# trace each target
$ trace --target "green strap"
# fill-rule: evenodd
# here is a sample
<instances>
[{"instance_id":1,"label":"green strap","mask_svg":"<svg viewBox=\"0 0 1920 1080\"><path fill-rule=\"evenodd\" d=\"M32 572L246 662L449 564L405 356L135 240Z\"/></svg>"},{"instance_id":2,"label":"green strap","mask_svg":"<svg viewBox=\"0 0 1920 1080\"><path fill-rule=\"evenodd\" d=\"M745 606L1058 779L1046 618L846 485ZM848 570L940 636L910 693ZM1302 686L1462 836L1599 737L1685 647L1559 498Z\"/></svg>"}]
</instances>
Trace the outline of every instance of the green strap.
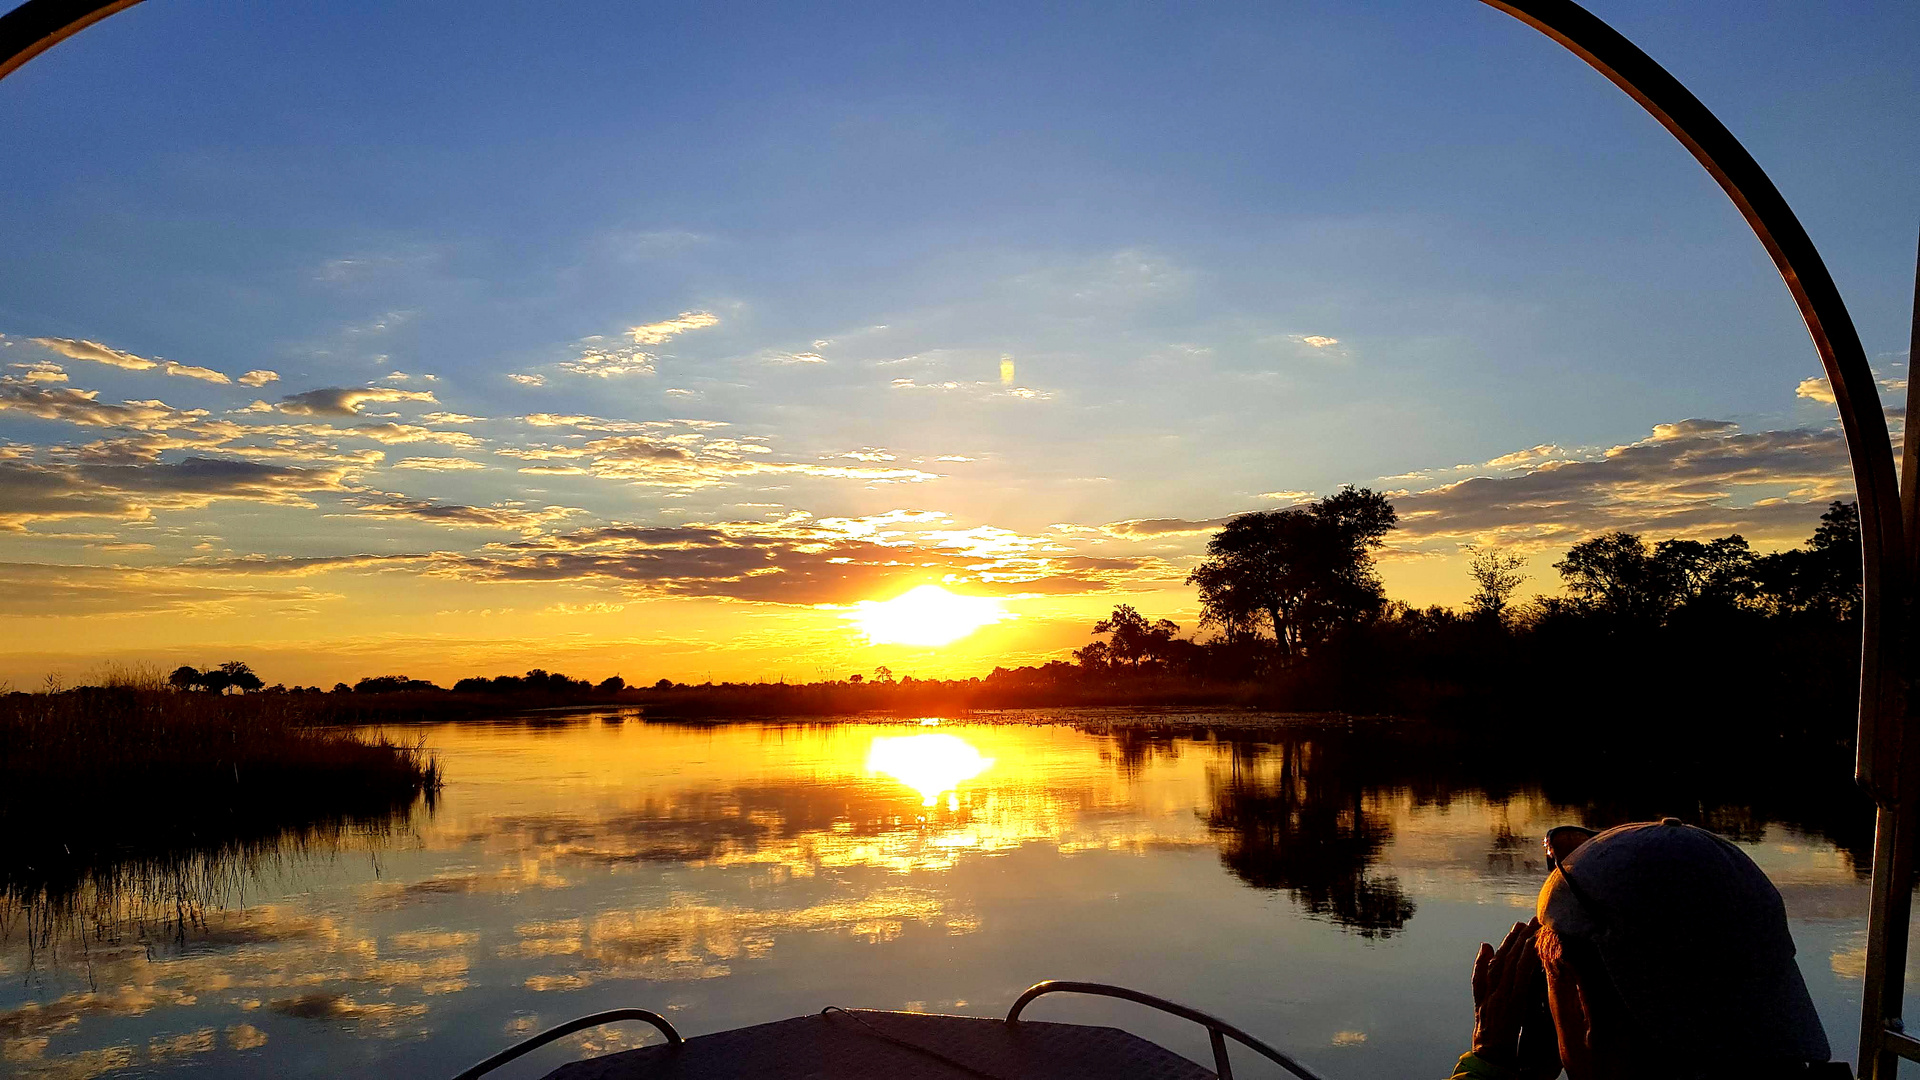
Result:
<instances>
[{"instance_id":1,"label":"green strap","mask_svg":"<svg viewBox=\"0 0 1920 1080\"><path fill-rule=\"evenodd\" d=\"M1517 1080L1518 1073L1509 1067L1491 1062L1472 1053L1467 1053L1460 1058L1449 1080Z\"/></svg>"}]
</instances>

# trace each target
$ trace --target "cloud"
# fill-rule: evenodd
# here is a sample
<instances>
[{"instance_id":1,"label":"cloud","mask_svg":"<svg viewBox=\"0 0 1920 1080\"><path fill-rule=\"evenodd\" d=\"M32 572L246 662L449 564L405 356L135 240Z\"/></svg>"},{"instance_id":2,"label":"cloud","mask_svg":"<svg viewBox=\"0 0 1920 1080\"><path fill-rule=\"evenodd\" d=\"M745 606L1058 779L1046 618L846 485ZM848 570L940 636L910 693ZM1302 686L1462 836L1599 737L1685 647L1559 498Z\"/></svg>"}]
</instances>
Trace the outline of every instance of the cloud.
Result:
<instances>
[{"instance_id":1,"label":"cloud","mask_svg":"<svg viewBox=\"0 0 1920 1080\"><path fill-rule=\"evenodd\" d=\"M1100 526L1100 531L1117 538L1132 540L1150 539L1165 536L1197 535L1216 531L1232 520L1232 515L1202 520L1193 520L1173 518L1159 519L1139 519L1114 522Z\"/></svg>"},{"instance_id":2,"label":"cloud","mask_svg":"<svg viewBox=\"0 0 1920 1080\"><path fill-rule=\"evenodd\" d=\"M250 370L238 377L236 381L241 385L252 387L259 387L280 380L280 375L275 371L263 369Z\"/></svg>"},{"instance_id":3,"label":"cloud","mask_svg":"<svg viewBox=\"0 0 1920 1080\"><path fill-rule=\"evenodd\" d=\"M30 383L63 383L69 380L65 370L55 363L44 361L28 364L13 364L8 366L24 371L23 379Z\"/></svg>"},{"instance_id":4,"label":"cloud","mask_svg":"<svg viewBox=\"0 0 1920 1080\"><path fill-rule=\"evenodd\" d=\"M661 344L682 333L717 325L720 320L714 313L703 311L688 311L668 320L631 327L628 331L629 338L637 345L656 345Z\"/></svg>"},{"instance_id":5,"label":"cloud","mask_svg":"<svg viewBox=\"0 0 1920 1080\"><path fill-rule=\"evenodd\" d=\"M0 563L0 613L13 617L164 614L201 617L234 614L243 605L269 605L269 609L306 608L328 597L307 587L265 589L236 583L226 576L211 581L193 568Z\"/></svg>"},{"instance_id":6,"label":"cloud","mask_svg":"<svg viewBox=\"0 0 1920 1080\"><path fill-rule=\"evenodd\" d=\"M1323 349L1339 345L1340 339L1321 335L1292 335L1292 339L1315 349Z\"/></svg>"},{"instance_id":7,"label":"cloud","mask_svg":"<svg viewBox=\"0 0 1920 1080\"><path fill-rule=\"evenodd\" d=\"M376 493L355 500L353 506L359 512L387 517L406 518L437 525L456 527L504 529L531 532L584 511L575 508L552 506L536 509L527 509L513 505L500 505L485 507L438 502L395 495Z\"/></svg>"},{"instance_id":8,"label":"cloud","mask_svg":"<svg viewBox=\"0 0 1920 1080\"><path fill-rule=\"evenodd\" d=\"M1553 444L1540 444L1530 448L1495 457L1484 464L1486 468L1497 469L1508 469L1533 465L1543 461L1566 457L1568 452L1561 447Z\"/></svg>"},{"instance_id":9,"label":"cloud","mask_svg":"<svg viewBox=\"0 0 1920 1080\"><path fill-rule=\"evenodd\" d=\"M976 458L959 455L943 455L936 458L935 461L946 462L971 462L977 460Z\"/></svg>"},{"instance_id":10,"label":"cloud","mask_svg":"<svg viewBox=\"0 0 1920 1080\"><path fill-rule=\"evenodd\" d=\"M178 410L157 401L131 401L118 405L99 402L97 391L58 386L46 387L9 376L0 376L0 410L21 412L41 419L56 420L85 426L118 427L146 430L191 426L207 416L204 410Z\"/></svg>"},{"instance_id":11,"label":"cloud","mask_svg":"<svg viewBox=\"0 0 1920 1080\"><path fill-rule=\"evenodd\" d=\"M926 527L946 518L934 512L896 512L874 518L813 520L801 514L772 524L743 522L676 526L612 525L500 544L498 553L436 556L429 574L494 584L546 582L601 583L644 595L696 596L793 605L848 604L931 582L1001 595L1058 595L1109 591L1134 582L1172 577L1167 565L1154 558L1105 559L1076 555L1046 537L1026 537L1003 530L981 529L955 532Z\"/></svg>"},{"instance_id":12,"label":"cloud","mask_svg":"<svg viewBox=\"0 0 1920 1080\"><path fill-rule=\"evenodd\" d=\"M203 367L179 364L169 360L161 362L163 372L168 375L192 378L216 384L228 384L232 381L223 373Z\"/></svg>"},{"instance_id":13,"label":"cloud","mask_svg":"<svg viewBox=\"0 0 1920 1080\"><path fill-rule=\"evenodd\" d=\"M348 417L358 415L361 406L368 403L419 402L435 402L434 394L424 391L413 391L387 387L340 388L332 387L311 390L282 398L278 406L279 411L292 415Z\"/></svg>"},{"instance_id":14,"label":"cloud","mask_svg":"<svg viewBox=\"0 0 1920 1080\"><path fill-rule=\"evenodd\" d=\"M1730 422L1694 419L1656 426L1649 437L1584 459L1539 461L1510 476L1475 477L1395 497L1403 535L1414 539L1448 537L1484 542L1506 540L1571 541L1613 529L1669 535L1717 535L1738 530L1751 538L1797 539L1827 501L1853 496L1851 474L1843 436L1837 428L1813 428L1743 433Z\"/></svg>"},{"instance_id":15,"label":"cloud","mask_svg":"<svg viewBox=\"0 0 1920 1080\"><path fill-rule=\"evenodd\" d=\"M44 337L36 337L28 340L70 359L100 363L128 370L144 371L159 367L159 362L115 349L91 340Z\"/></svg>"},{"instance_id":16,"label":"cloud","mask_svg":"<svg viewBox=\"0 0 1920 1080\"><path fill-rule=\"evenodd\" d=\"M767 362L784 365L807 364L823 364L828 363L826 358L817 353L810 352L800 353L781 353L771 354L765 357Z\"/></svg>"},{"instance_id":17,"label":"cloud","mask_svg":"<svg viewBox=\"0 0 1920 1080\"><path fill-rule=\"evenodd\" d=\"M593 341L581 346L578 357L558 364L560 369L570 373L605 378L626 375L641 375L650 376L655 373L655 356L636 347L624 346L609 347Z\"/></svg>"},{"instance_id":18,"label":"cloud","mask_svg":"<svg viewBox=\"0 0 1920 1080\"><path fill-rule=\"evenodd\" d=\"M474 448L484 444L482 440L465 432L437 430L416 425L393 423L355 425L342 429L322 429L348 435L355 435L388 444L402 444L424 442L467 448Z\"/></svg>"},{"instance_id":19,"label":"cloud","mask_svg":"<svg viewBox=\"0 0 1920 1080\"><path fill-rule=\"evenodd\" d=\"M460 471L481 470L489 467L482 463L463 458L453 457L416 457L402 459L394 464L393 468L427 471Z\"/></svg>"},{"instance_id":20,"label":"cloud","mask_svg":"<svg viewBox=\"0 0 1920 1080\"><path fill-rule=\"evenodd\" d=\"M1280 490L1260 493L1256 496L1261 499L1294 503L1306 501L1314 498L1314 493L1306 491L1288 490Z\"/></svg>"},{"instance_id":21,"label":"cloud","mask_svg":"<svg viewBox=\"0 0 1920 1080\"><path fill-rule=\"evenodd\" d=\"M543 375L522 373L510 373L506 377L511 381L524 386L535 387L541 387L547 385L547 380Z\"/></svg>"},{"instance_id":22,"label":"cloud","mask_svg":"<svg viewBox=\"0 0 1920 1080\"><path fill-rule=\"evenodd\" d=\"M864 447L859 450L846 452L840 455L841 458L873 463L895 461L895 455L886 452L883 448Z\"/></svg>"},{"instance_id":23,"label":"cloud","mask_svg":"<svg viewBox=\"0 0 1920 1080\"><path fill-rule=\"evenodd\" d=\"M166 375L192 378L219 384L231 382L225 374L205 367L182 364L169 360L147 358L113 348L91 340L47 337L36 337L29 340L70 359L99 363L127 370L146 371L158 368Z\"/></svg>"},{"instance_id":24,"label":"cloud","mask_svg":"<svg viewBox=\"0 0 1920 1080\"><path fill-rule=\"evenodd\" d=\"M1035 390L1024 386L1005 387L997 382L975 381L971 382L949 381L934 383L923 383L910 378L896 378L889 383L894 390L917 392L957 392L982 397L1003 396L1031 400L1051 400L1054 396L1052 392Z\"/></svg>"},{"instance_id":25,"label":"cloud","mask_svg":"<svg viewBox=\"0 0 1920 1080\"><path fill-rule=\"evenodd\" d=\"M200 509L218 500L237 500L310 507L305 494L348 491L345 466L310 468L191 456L174 463L111 458L39 463L13 460L0 461L0 531L19 532L32 522L80 517L106 517L124 520L148 520L155 510Z\"/></svg>"}]
</instances>

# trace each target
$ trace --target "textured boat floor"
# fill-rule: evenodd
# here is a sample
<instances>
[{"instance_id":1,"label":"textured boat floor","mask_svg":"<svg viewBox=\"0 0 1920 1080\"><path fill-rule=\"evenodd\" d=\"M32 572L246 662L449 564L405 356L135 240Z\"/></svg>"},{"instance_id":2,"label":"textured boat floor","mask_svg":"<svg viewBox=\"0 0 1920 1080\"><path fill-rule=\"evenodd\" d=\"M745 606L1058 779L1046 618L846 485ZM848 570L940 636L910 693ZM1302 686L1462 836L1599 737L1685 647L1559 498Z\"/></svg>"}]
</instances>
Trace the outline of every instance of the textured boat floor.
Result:
<instances>
[{"instance_id":1,"label":"textured boat floor","mask_svg":"<svg viewBox=\"0 0 1920 1080\"><path fill-rule=\"evenodd\" d=\"M1109 1080L1121 1077L1142 1080L1213 1080L1215 1073L1154 1043L1115 1028L1029 1021L1008 1024L996 1019L860 1010L806 1016L687 1039L681 1046L652 1046L569 1064L549 1074L547 1080L798 1080L802 1078L845 1080Z\"/></svg>"}]
</instances>

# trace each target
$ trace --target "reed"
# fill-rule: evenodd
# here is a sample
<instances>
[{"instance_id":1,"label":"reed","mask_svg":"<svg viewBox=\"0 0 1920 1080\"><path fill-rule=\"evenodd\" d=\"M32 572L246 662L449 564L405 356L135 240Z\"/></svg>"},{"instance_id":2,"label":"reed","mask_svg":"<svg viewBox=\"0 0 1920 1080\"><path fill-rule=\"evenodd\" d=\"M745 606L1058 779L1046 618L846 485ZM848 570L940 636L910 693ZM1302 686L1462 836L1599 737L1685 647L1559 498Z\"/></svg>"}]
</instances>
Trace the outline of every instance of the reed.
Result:
<instances>
[{"instance_id":1,"label":"reed","mask_svg":"<svg viewBox=\"0 0 1920 1080\"><path fill-rule=\"evenodd\" d=\"M298 695L255 694L231 696L173 691L135 671L75 690L0 695L0 834L8 838L8 856L0 862L0 891L64 893L116 863L217 846L234 840L261 841L288 830L310 829L318 823L386 822L424 797L431 800L441 781L440 765L425 748L328 726L311 700Z\"/></svg>"}]
</instances>

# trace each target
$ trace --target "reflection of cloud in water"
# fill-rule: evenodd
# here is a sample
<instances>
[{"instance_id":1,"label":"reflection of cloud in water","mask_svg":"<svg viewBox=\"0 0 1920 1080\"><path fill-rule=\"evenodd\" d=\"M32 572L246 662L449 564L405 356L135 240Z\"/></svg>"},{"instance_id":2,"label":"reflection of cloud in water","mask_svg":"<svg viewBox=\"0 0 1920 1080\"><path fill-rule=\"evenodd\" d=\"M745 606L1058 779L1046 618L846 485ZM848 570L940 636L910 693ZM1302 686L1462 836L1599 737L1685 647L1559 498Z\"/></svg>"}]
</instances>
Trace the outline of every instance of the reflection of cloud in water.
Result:
<instances>
[{"instance_id":1,"label":"reflection of cloud in water","mask_svg":"<svg viewBox=\"0 0 1920 1080\"><path fill-rule=\"evenodd\" d=\"M335 992L317 992L292 998L273 1000L268 1007L274 1012L299 1019L364 1023L386 1026L401 1020L425 1015L427 1008L424 1004L404 1004L392 1002L361 1003L343 994Z\"/></svg>"},{"instance_id":2,"label":"reflection of cloud in water","mask_svg":"<svg viewBox=\"0 0 1920 1080\"><path fill-rule=\"evenodd\" d=\"M651 980L701 980L729 976L736 961L767 956L785 934L835 932L873 944L893 940L911 923L940 928L949 934L972 932L980 923L973 914L947 915L947 904L935 892L891 887L858 899L834 900L798 908L753 908L704 902L693 896L676 896L666 907L602 912L589 920L523 924L515 929L522 941L503 951L522 956L568 956L568 970L533 974L524 981L530 990L577 990L607 978L639 978Z\"/></svg>"}]
</instances>

